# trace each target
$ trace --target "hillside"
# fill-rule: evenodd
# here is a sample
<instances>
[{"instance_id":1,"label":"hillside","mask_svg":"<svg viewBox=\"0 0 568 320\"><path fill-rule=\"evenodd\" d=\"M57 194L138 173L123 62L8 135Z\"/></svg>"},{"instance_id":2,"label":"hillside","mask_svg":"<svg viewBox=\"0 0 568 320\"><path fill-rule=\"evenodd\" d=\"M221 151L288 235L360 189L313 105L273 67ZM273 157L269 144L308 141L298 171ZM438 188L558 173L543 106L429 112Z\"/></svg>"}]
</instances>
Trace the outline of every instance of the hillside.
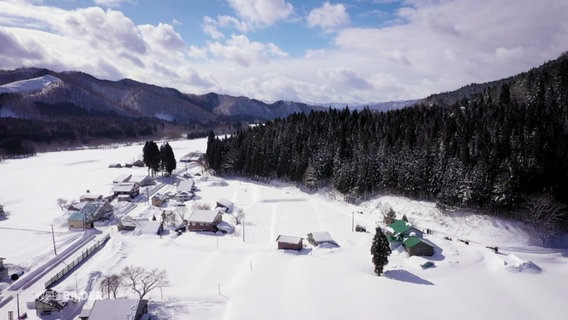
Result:
<instances>
[{"instance_id":1,"label":"hillside","mask_svg":"<svg viewBox=\"0 0 568 320\"><path fill-rule=\"evenodd\" d=\"M540 101L554 102L566 106L568 99L568 52L562 55L557 59L550 61L528 71L506 78L482 84L471 84L454 91L436 94L427 97L423 102L425 104L451 105L466 100L486 100L499 101L502 89L505 85L509 89L511 99L523 104L537 103Z\"/></svg>"}]
</instances>

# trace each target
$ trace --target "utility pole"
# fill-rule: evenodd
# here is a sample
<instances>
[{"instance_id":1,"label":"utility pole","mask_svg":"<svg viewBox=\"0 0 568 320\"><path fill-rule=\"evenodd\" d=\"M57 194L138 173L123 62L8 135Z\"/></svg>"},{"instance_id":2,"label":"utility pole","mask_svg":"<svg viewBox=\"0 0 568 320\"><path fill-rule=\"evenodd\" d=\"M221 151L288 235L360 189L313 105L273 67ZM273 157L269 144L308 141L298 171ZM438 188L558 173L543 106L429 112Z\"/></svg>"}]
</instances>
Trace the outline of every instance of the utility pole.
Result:
<instances>
[{"instance_id":1,"label":"utility pole","mask_svg":"<svg viewBox=\"0 0 568 320\"><path fill-rule=\"evenodd\" d=\"M57 256L57 254L55 240L53 225L51 225L52 237L53 243L53 247L55 256Z\"/></svg>"},{"instance_id":2,"label":"utility pole","mask_svg":"<svg viewBox=\"0 0 568 320\"><path fill-rule=\"evenodd\" d=\"M243 242L245 242L245 223L244 218L243 216L242 223L243 228L242 232L243 238Z\"/></svg>"},{"instance_id":3,"label":"utility pole","mask_svg":"<svg viewBox=\"0 0 568 320\"><path fill-rule=\"evenodd\" d=\"M352 232L354 232L354 213L355 213L353 210L352 215Z\"/></svg>"},{"instance_id":4,"label":"utility pole","mask_svg":"<svg viewBox=\"0 0 568 320\"><path fill-rule=\"evenodd\" d=\"M19 298L19 294L17 294L17 318L20 319L20 311Z\"/></svg>"}]
</instances>

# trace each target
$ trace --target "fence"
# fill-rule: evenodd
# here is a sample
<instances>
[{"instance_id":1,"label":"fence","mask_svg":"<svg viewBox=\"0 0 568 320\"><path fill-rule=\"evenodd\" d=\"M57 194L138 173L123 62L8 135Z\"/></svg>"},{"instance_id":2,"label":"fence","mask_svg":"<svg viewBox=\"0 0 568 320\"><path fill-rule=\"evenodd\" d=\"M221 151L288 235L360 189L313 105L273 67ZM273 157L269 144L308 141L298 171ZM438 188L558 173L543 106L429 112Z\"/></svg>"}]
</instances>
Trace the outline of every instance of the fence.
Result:
<instances>
[{"instance_id":1,"label":"fence","mask_svg":"<svg viewBox=\"0 0 568 320\"><path fill-rule=\"evenodd\" d=\"M97 249L105 244L110 238L110 234L107 234L104 238L96 242L94 245L82 252L82 254L76 258L73 262L69 264L63 269L45 283L45 288L48 289L58 281L64 277L70 272L78 265L86 259L96 252Z\"/></svg>"}]
</instances>

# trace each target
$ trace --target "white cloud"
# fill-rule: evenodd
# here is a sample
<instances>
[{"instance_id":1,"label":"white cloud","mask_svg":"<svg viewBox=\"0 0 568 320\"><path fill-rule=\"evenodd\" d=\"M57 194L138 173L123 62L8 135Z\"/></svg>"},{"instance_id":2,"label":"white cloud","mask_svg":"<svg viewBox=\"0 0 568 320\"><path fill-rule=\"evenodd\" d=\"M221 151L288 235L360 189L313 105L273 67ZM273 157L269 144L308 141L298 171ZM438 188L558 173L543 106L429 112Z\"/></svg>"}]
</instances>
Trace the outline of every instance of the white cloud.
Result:
<instances>
[{"instance_id":1,"label":"white cloud","mask_svg":"<svg viewBox=\"0 0 568 320\"><path fill-rule=\"evenodd\" d=\"M325 2L321 7L315 9L310 12L307 18L308 26L313 27L318 27L326 31L332 31L345 26L349 24L350 20L349 16L346 9L345 5L341 4L330 4L329 2Z\"/></svg>"},{"instance_id":2,"label":"white cloud","mask_svg":"<svg viewBox=\"0 0 568 320\"><path fill-rule=\"evenodd\" d=\"M118 7L123 3L131 3L134 1L132 0L93 0L94 3L101 6L110 7Z\"/></svg>"},{"instance_id":3,"label":"white cloud","mask_svg":"<svg viewBox=\"0 0 568 320\"><path fill-rule=\"evenodd\" d=\"M186 46L181 36L174 30L173 26L167 24L159 23L158 26L148 25L142 25L138 27L142 34L144 39L149 45L151 47L155 48L159 48L164 51L169 52L177 50L181 50Z\"/></svg>"},{"instance_id":4,"label":"white cloud","mask_svg":"<svg viewBox=\"0 0 568 320\"><path fill-rule=\"evenodd\" d=\"M0 69L28 66L48 67L57 70L80 70L101 78L116 79L127 77L140 81L177 88L187 93L202 93L213 91L268 100L296 100L312 102L368 102L420 98L436 92L451 90L472 82L490 81L524 71L556 57L566 50L568 39L567 1L491 0L480 5L478 0L458 0L404 1L406 7L397 12L396 23L364 28L346 27L345 20L323 19L333 16L333 10L325 11L326 2L320 8L321 15L313 15L312 26L317 29L334 28L337 33L325 35L333 41L328 47L298 48L306 53L302 56L290 56L277 41L255 39L258 30L286 19L288 23L277 26L286 32L294 9L285 1L231 1L231 8L235 9L235 16L222 15L204 18L202 27L213 39L205 44L186 42L176 29L177 24L138 25L123 13L115 9L88 8L68 10L22 1L0 1ZM328 7L338 9L339 4L327 3ZM280 11L268 12L268 8L280 7Z\"/></svg>"},{"instance_id":5,"label":"white cloud","mask_svg":"<svg viewBox=\"0 0 568 320\"><path fill-rule=\"evenodd\" d=\"M274 44L270 43L265 44L263 43L252 41L245 35L234 35L224 43L218 42L209 43L208 48L209 52L216 57L227 60L240 65L247 67L253 64L262 63L268 63L271 58L282 58L287 56L287 54Z\"/></svg>"},{"instance_id":6,"label":"white cloud","mask_svg":"<svg viewBox=\"0 0 568 320\"><path fill-rule=\"evenodd\" d=\"M283 0L228 0L229 5L234 9L239 17L246 22L251 24L254 26L270 26L281 20L286 19L293 11L293 6L289 3Z\"/></svg>"}]
</instances>

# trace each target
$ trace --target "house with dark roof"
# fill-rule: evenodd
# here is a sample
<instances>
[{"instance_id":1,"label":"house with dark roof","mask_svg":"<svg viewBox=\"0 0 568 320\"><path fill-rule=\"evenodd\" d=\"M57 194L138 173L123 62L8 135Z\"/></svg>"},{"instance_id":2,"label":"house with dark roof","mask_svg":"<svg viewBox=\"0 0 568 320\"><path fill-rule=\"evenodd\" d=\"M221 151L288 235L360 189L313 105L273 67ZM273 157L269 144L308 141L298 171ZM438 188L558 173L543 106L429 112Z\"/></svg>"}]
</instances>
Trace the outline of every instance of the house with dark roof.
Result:
<instances>
[{"instance_id":1,"label":"house with dark roof","mask_svg":"<svg viewBox=\"0 0 568 320\"><path fill-rule=\"evenodd\" d=\"M94 228L94 222L105 218L112 215L113 209L112 205L105 201L97 201L95 202L89 202L82 207L79 211L71 213L68 219L68 224L69 228Z\"/></svg>"},{"instance_id":2,"label":"house with dark roof","mask_svg":"<svg viewBox=\"0 0 568 320\"><path fill-rule=\"evenodd\" d=\"M304 238L295 236L279 235L276 240L278 245L278 249L291 250L302 250L303 246L303 239Z\"/></svg>"},{"instance_id":3,"label":"house with dark roof","mask_svg":"<svg viewBox=\"0 0 568 320\"><path fill-rule=\"evenodd\" d=\"M144 315L148 313L148 300L140 299L107 299L103 300L96 300L90 310L84 310L78 318L82 320L109 320L113 319L128 320L140 320Z\"/></svg>"}]
</instances>

